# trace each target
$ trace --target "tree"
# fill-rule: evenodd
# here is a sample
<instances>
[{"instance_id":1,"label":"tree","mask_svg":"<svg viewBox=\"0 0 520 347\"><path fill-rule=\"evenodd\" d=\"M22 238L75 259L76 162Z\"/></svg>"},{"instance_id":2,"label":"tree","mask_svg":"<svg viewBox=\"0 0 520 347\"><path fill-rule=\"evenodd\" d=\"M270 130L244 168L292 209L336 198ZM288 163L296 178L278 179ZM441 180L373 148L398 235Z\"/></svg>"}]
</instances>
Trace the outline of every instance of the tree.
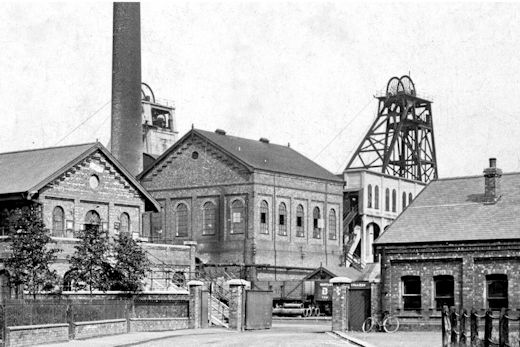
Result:
<instances>
[{"instance_id":1,"label":"tree","mask_svg":"<svg viewBox=\"0 0 520 347\"><path fill-rule=\"evenodd\" d=\"M133 239L129 233L125 232L120 232L114 244L114 264L113 289L134 292L140 291L142 288L142 281L145 277L146 273L149 269L150 264L145 252L139 244Z\"/></svg>"},{"instance_id":2,"label":"tree","mask_svg":"<svg viewBox=\"0 0 520 347\"><path fill-rule=\"evenodd\" d=\"M48 229L46 229L41 216L41 207L35 204L13 210L8 213L7 224L11 241L11 253L9 257L6 261L6 267L9 272L11 284L18 288L21 284L34 298L39 290L49 290L53 288L58 278L56 270L50 270L50 264L56 260L59 249L49 246L53 242Z\"/></svg>"},{"instance_id":3,"label":"tree","mask_svg":"<svg viewBox=\"0 0 520 347\"><path fill-rule=\"evenodd\" d=\"M108 260L109 250L109 245L107 235L98 225L86 225L85 229L78 233L79 242L75 246L75 252L70 258L70 263L71 269L69 277L74 283L74 287L78 289L83 289L88 288L91 294L94 289L105 291L111 288L110 277L109 273L111 267Z\"/></svg>"}]
</instances>

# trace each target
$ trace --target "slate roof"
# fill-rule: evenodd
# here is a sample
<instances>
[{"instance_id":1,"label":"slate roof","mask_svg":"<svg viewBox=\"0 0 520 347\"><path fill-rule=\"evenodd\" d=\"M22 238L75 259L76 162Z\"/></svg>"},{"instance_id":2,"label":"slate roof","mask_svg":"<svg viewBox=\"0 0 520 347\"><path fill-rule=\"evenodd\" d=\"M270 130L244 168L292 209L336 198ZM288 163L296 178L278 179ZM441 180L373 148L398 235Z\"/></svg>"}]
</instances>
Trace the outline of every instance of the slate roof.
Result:
<instances>
[{"instance_id":1,"label":"slate roof","mask_svg":"<svg viewBox=\"0 0 520 347\"><path fill-rule=\"evenodd\" d=\"M18 151L14 152L0 153L0 195L11 194L19 194L28 193L39 190L63 173L95 151L99 150L108 157L112 164L118 168L122 173L134 186L139 191L147 198L147 206L150 202L156 210L160 210L160 206L153 198L127 170L112 156L108 150L99 143L87 143L83 144Z\"/></svg>"},{"instance_id":2,"label":"slate roof","mask_svg":"<svg viewBox=\"0 0 520 347\"><path fill-rule=\"evenodd\" d=\"M494 204L484 204L484 176L479 176L441 179L431 182L416 198L383 234L374 243L379 245L385 244L436 243L442 242L499 240L520 239L520 173L511 173L502 175L501 182L502 197Z\"/></svg>"},{"instance_id":3,"label":"slate roof","mask_svg":"<svg viewBox=\"0 0 520 347\"><path fill-rule=\"evenodd\" d=\"M308 158L289 147L275 144L228 135L223 135L208 131L197 129L193 129L181 139L160 157L159 156L157 163L164 158L175 148L177 144L182 142L192 134L198 135L206 139L215 146L219 148L252 169L262 170L325 180L341 183L343 179L333 174ZM142 173L137 177L142 177L150 168Z\"/></svg>"}]
</instances>

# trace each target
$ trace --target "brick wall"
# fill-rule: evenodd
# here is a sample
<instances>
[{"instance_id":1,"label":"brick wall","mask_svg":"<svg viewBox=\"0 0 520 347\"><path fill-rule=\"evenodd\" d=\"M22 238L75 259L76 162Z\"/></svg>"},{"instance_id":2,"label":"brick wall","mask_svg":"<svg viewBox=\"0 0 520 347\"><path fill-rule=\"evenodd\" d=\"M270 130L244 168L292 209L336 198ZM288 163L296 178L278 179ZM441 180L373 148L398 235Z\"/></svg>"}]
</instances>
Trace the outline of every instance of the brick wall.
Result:
<instances>
[{"instance_id":1,"label":"brick wall","mask_svg":"<svg viewBox=\"0 0 520 347\"><path fill-rule=\"evenodd\" d=\"M197 240L197 256L205 263L227 263L268 264L280 266L297 266L315 268L321 265L331 267L338 266L341 260L342 218L342 184L294 176L255 171L251 174L243 166L212 147L196 139L185 142L181 148L141 179L142 184L164 206L162 219L165 238L179 244L186 240ZM246 224L245 233L232 234L230 206L235 199L241 200L245 206L244 223ZM217 206L217 227L214 235L203 235L203 221L202 206L210 200ZM177 237L176 207L181 202L188 206L189 231L186 237ZM260 202L265 199L269 205L269 235L260 234ZM287 236L278 236L278 207L281 202L285 202L287 209ZM313 212L314 207L319 207L324 224L320 239L312 238ZM296 237L296 208L300 203L304 208L304 237ZM332 208L336 213L336 239L329 239L329 214ZM199 153L198 159L193 159L192 155L195 151Z\"/></svg>"},{"instance_id":2,"label":"brick wall","mask_svg":"<svg viewBox=\"0 0 520 347\"><path fill-rule=\"evenodd\" d=\"M5 346L8 347L13 347L32 346L37 344L41 344L66 341L69 341L69 324L47 324L45 325L22 326L12 327L7 327L5 333L5 339L6 337Z\"/></svg>"},{"instance_id":3,"label":"brick wall","mask_svg":"<svg viewBox=\"0 0 520 347\"><path fill-rule=\"evenodd\" d=\"M132 318L129 320L130 324L130 332L140 332L159 331L163 331L185 329L189 328L189 318Z\"/></svg>"},{"instance_id":4,"label":"brick wall","mask_svg":"<svg viewBox=\"0 0 520 347\"><path fill-rule=\"evenodd\" d=\"M441 275L453 276L454 282L454 303L456 307L483 309L487 308L486 292L487 288L486 275L495 274L507 275L508 283L508 299L510 308L518 309L520 305L520 298L516 294L520 289L520 242L496 242L485 243L453 243L441 245L408 246L385 246L381 260L381 298L382 309L410 317L417 317L434 320L438 325L440 313L435 306L435 292L434 277ZM421 284L421 312L403 311L402 286L401 278L408 275L420 276Z\"/></svg>"},{"instance_id":5,"label":"brick wall","mask_svg":"<svg viewBox=\"0 0 520 347\"><path fill-rule=\"evenodd\" d=\"M72 323L73 331L73 335L75 339L82 339L108 335L122 334L127 332L127 319L115 319L113 320L96 321L88 322L76 322Z\"/></svg>"}]
</instances>

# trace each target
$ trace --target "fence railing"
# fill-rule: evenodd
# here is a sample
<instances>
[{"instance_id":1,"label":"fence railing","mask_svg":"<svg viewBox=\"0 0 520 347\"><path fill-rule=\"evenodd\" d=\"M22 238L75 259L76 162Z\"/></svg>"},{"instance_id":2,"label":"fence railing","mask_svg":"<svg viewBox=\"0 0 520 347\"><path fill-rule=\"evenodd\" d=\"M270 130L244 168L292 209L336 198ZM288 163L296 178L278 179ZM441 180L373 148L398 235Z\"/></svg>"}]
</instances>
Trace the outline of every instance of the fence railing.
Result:
<instances>
[{"instance_id":1,"label":"fence railing","mask_svg":"<svg viewBox=\"0 0 520 347\"><path fill-rule=\"evenodd\" d=\"M467 309L462 309L458 312L453 308L449 309L446 305L442 311L442 347L480 346L487 347L497 346L501 347L520 346L520 316L517 314L513 316L509 314L509 310L505 308L501 309L500 313L494 314L491 310L487 310L484 314L478 314L477 310L472 309L468 315ZM481 319L484 319L484 328L481 332Z\"/></svg>"}]
</instances>

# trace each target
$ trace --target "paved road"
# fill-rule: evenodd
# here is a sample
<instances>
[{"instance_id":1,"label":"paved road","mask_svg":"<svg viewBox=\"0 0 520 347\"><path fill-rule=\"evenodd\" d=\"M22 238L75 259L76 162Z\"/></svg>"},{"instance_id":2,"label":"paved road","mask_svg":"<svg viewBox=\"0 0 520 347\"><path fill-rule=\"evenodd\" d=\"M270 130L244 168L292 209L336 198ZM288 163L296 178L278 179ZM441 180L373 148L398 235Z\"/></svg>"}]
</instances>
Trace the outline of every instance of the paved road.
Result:
<instances>
[{"instance_id":1,"label":"paved road","mask_svg":"<svg viewBox=\"0 0 520 347\"><path fill-rule=\"evenodd\" d=\"M156 346L160 347L164 346L238 346L314 346L350 346L345 340L328 333L330 330L330 324L307 324L275 323L272 329L268 330L247 331L242 333L232 333L220 331L215 331L215 333L200 335L195 335L173 336L168 338L149 341L130 345L133 346ZM129 345L119 345L122 346L131 346Z\"/></svg>"}]
</instances>

